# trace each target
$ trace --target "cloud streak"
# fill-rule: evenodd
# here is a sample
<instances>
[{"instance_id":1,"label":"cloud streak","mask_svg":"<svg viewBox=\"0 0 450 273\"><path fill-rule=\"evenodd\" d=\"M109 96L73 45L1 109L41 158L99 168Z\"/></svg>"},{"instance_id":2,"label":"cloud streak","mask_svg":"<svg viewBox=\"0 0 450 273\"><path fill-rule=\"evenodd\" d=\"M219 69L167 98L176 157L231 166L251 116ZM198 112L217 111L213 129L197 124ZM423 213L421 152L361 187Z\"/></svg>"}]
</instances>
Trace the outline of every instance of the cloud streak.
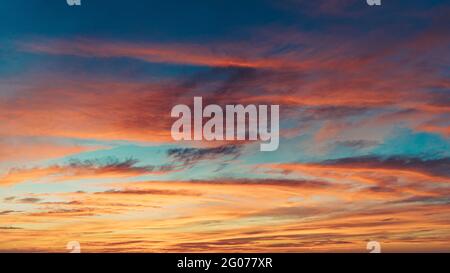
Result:
<instances>
[{"instance_id":1,"label":"cloud streak","mask_svg":"<svg viewBox=\"0 0 450 273\"><path fill-rule=\"evenodd\" d=\"M174 167L170 166L149 166L151 165L138 166L139 161L134 159L121 160L114 158L107 158L103 160L98 159L92 160L86 160L82 161L78 160L72 160L68 163L63 165L53 165L46 167L40 167L25 169L12 169L0 179L0 185L8 186L29 181L35 182L39 181L41 182L45 181L47 182L64 181L78 179L101 178L114 178L133 177L147 175L163 174L169 172L174 171Z\"/></svg>"}]
</instances>

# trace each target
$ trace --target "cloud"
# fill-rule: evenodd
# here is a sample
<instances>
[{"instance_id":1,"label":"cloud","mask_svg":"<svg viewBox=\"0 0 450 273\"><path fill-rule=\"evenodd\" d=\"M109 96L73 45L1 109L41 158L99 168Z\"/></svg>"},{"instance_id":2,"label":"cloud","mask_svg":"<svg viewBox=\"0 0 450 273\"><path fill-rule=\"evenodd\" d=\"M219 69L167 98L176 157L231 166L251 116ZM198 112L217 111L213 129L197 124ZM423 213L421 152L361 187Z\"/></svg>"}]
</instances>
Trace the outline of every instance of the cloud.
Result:
<instances>
[{"instance_id":1,"label":"cloud","mask_svg":"<svg viewBox=\"0 0 450 273\"><path fill-rule=\"evenodd\" d=\"M450 205L450 197L446 196L442 197L443 196L416 196L412 197L394 201L391 203L398 204L418 203L427 204L446 205ZM447 193L449 193L448 190Z\"/></svg>"},{"instance_id":2,"label":"cloud","mask_svg":"<svg viewBox=\"0 0 450 273\"><path fill-rule=\"evenodd\" d=\"M156 43L146 44L137 44L115 41L110 42L98 40L79 39L75 41L51 40L29 43L20 43L19 46L25 51L61 55L71 55L83 57L100 57L104 58L119 57L124 57L133 58L156 63L168 63L220 67L271 67L281 65L280 61L265 60L261 58L241 58L228 54L226 50L222 51L218 51L211 48L205 48L200 45L170 44L160 44ZM92 46L97 43L97 47Z\"/></svg>"},{"instance_id":3,"label":"cloud","mask_svg":"<svg viewBox=\"0 0 450 273\"><path fill-rule=\"evenodd\" d=\"M369 156L343 158L332 160L326 160L314 163L291 163L262 165L261 168L268 168L269 172L279 171L283 174L293 177L308 177L325 181L329 181L341 185L345 185L340 192L333 192L332 195L349 201L355 201L374 200L386 202L392 202L395 200L412 200L424 198L429 198L431 203L433 200L439 203L442 197L449 194L448 184L449 180L448 165L448 158L428 159L400 156L385 157Z\"/></svg>"},{"instance_id":4,"label":"cloud","mask_svg":"<svg viewBox=\"0 0 450 273\"><path fill-rule=\"evenodd\" d=\"M372 30L362 36L351 33L327 34L306 32L290 29L277 29L255 30L248 41L214 41L203 45L194 42L176 43L134 43L116 40L81 39L69 40L50 39L22 41L19 48L27 51L61 56L73 55L85 58L129 58L159 63L205 66L200 72L184 77L136 83L128 79L100 80L90 77L74 80L73 75L50 76L42 81L20 79L20 86L16 83L9 87L11 95L0 101L0 136L51 136L90 139L160 142L171 142L170 128L173 121L168 114L173 106L179 103L190 104L194 95L202 95L205 102L218 104L239 103L280 104L283 118L300 128L323 127L317 132L319 141L326 141L352 131L356 134L366 134L375 127L378 141L388 134L389 129L400 124L413 129L448 135L448 126L445 122L449 109L445 96L449 84L441 65L439 56L445 56L448 41L446 30L434 23L425 28L410 30L402 37L386 35L384 31ZM406 110L414 110L398 117L388 116L394 111L401 112Z\"/></svg>"},{"instance_id":5,"label":"cloud","mask_svg":"<svg viewBox=\"0 0 450 273\"><path fill-rule=\"evenodd\" d=\"M15 202L22 203L37 203L41 201L41 199L40 198L28 197L30 198L25 198L19 199Z\"/></svg>"},{"instance_id":6,"label":"cloud","mask_svg":"<svg viewBox=\"0 0 450 273\"><path fill-rule=\"evenodd\" d=\"M0 136L11 138L21 136L46 138L50 137L84 139L151 141L160 142L170 140L170 128L172 121L170 117L170 111L173 101L177 101L179 88L157 84L109 82L93 80L84 80L76 81L63 77L63 79L34 80L25 87L15 91L13 95L4 97L0 101L0 119L2 123L0 130Z\"/></svg>"},{"instance_id":7,"label":"cloud","mask_svg":"<svg viewBox=\"0 0 450 273\"><path fill-rule=\"evenodd\" d=\"M385 141L395 128L408 128L408 136L421 131L449 136L448 73L447 69L449 38L447 9L412 12L408 5L394 18L385 14L399 11L386 6L381 15L361 1L355 9L356 1L294 1L275 5L289 7L290 12L303 12L295 18L330 17L333 27L311 20L307 31L299 30L306 24L248 29L244 39L170 42L88 38L33 38L19 42L13 56L43 60L36 71L22 63L25 72L0 79L0 163L7 172L0 180L0 185L14 186L28 181L44 183L38 193L28 194L28 185L13 188L15 196L3 198L1 250L64 251L67 242L77 238L86 252L190 252L195 251L240 252L365 251L366 240L373 239L383 242L383 251L448 251L450 210L448 204L450 173L449 158L414 157L392 154ZM74 143L117 143L172 144L170 109L180 103L191 105L193 96L202 95L206 104L280 104L282 122L283 150L268 156L250 153L243 142L213 147L205 142L194 148L181 146L168 150L169 165L149 165L134 159L110 159L76 160L53 165L40 161L79 153L101 147ZM197 163L231 164L230 178L218 176L208 165L198 171L190 168ZM100 178L93 189L91 183L49 184L55 182ZM357 156L378 144L385 156L371 155ZM145 74L145 80L135 81L134 73L112 73L125 69ZM391 24L405 13L412 24ZM389 19L389 32L384 24L373 24L369 11L376 16L377 22ZM42 72L42 63L57 61L55 66ZM155 174L160 181L134 182ZM338 150L328 153L319 151L322 146ZM427 152L430 148L420 140L417 145ZM243 164L255 167L241 173ZM71 66L70 74L59 71ZM127 66L116 71L118 62ZM20 206L20 212L12 210L10 206ZM198 174L209 179L195 179ZM346 25L356 19L357 25ZM302 162L290 162L301 157Z\"/></svg>"},{"instance_id":8,"label":"cloud","mask_svg":"<svg viewBox=\"0 0 450 273\"><path fill-rule=\"evenodd\" d=\"M326 160L314 163L286 163L269 165L271 167L289 172L293 171L319 173L328 173L329 175L348 172L369 173L388 174L410 176L414 176L418 179L429 179L433 178L438 182L447 181L450 176L449 168L450 164L449 158L445 157L433 159L426 159L417 157L401 156L386 156L382 157L373 155L374 156L364 156L343 158Z\"/></svg>"},{"instance_id":9,"label":"cloud","mask_svg":"<svg viewBox=\"0 0 450 273\"><path fill-rule=\"evenodd\" d=\"M86 171L100 174L107 173L133 173L137 174L154 173L154 172L170 170L170 166L152 166L148 165L142 166L137 166L139 162L138 160L130 158L129 159L121 160L109 156L106 160L101 160L97 159L91 160L80 160L72 159L66 167L69 169L79 170L82 172Z\"/></svg>"},{"instance_id":10,"label":"cloud","mask_svg":"<svg viewBox=\"0 0 450 273\"><path fill-rule=\"evenodd\" d=\"M303 188L306 189L308 188L313 189L323 189L330 188L334 187L343 189L343 186L334 184L329 182L317 180L309 180L287 179L232 179L219 179L212 180L192 180L188 183L200 184L223 185L238 185L259 186L257 185L266 186L278 186L293 187L299 189Z\"/></svg>"},{"instance_id":11,"label":"cloud","mask_svg":"<svg viewBox=\"0 0 450 273\"><path fill-rule=\"evenodd\" d=\"M415 157L399 156L392 156L384 158L373 156L362 156L364 157L349 158L345 158L333 160L327 160L320 163L323 166L333 166L354 169L362 169L366 168L375 170L380 169L395 170L417 172L427 174L433 176L439 176L447 178L450 178L450 158L424 159Z\"/></svg>"},{"instance_id":12,"label":"cloud","mask_svg":"<svg viewBox=\"0 0 450 273\"><path fill-rule=\"evenodd\" d=\"M411 202L401 196L395 196L388 200L378 200L369 195L359 199L351 198L358 186L342 185L342 181L328 182L282 179L265 179L231 180L224 179L208 181L157 181L109 184L104 185L114 189L103 192L81 193L63 193L43 194L42 198L67 200L58 204L37 203L34 210L15 215L3 215L2 221L23 227L20 234L6 231L0 239L0 244L5 248L12 247L12 240L21 245L21 249L58 250L55 246L64 244L75 236L81 241L85 252L96 252L157 251L180 251L263 252L269 249L274 252L293 251L301 252L344 251L364 251L366 241L375 238L382 242L385 251L417 250L426 251L445 249L442 239L447 236L445 229L448 225L448 205L422 198ZM53 238L49 244L46 240L29 240L37 236L42 239ZM404 199L404 203L392 202ZM56 221L58 225L47 225Z\"/></svg>"},{"instance_id":13,"label":"cloud","mask_svg":"<svg viewBox=\"0 0 450 273\"><path fill-rule=\"evenodd\" d=\"M19 211L10 210L6 210L4 211L0 211L0 215L6 215L14 213L16 213Z\"/></svg>"},{"instance_id":14,"label":"cloud","mask_svg":"<svg viewBox=\"0 0 450 273\"><path fill-rule=\"evenodd\" d=\"M209 160L215 160L219 159L224 160L224 157L229 157L233 160L239 157L241 153L242 147L238 145L223 145L223 146L208 148L172 148L167 151L167 155L176 162L180 162L187 166L191 166L201 161Z\"/></svg>"},{"instance_id":15,"label":"cloud","mask_svg":"<svg viewBox=\"0 0 450 273\"><path fill-rule=\"evenodd\" d=\"M62 157L102 148L100 145L82 145L74 143L74 141L66 141L59 139L32 137L23 137L19 136L9 137L2 137L0 134L0 162L29 163L33 161L43 160Z\"/></svg>"},{"instance_id":16,"label":"cloud","mask_svg":"<svg viewBox=\"0 0 450 273\"><path fill-rule=\"evenodd\" d=\"M335 145L342 147L358 149L362 149L369 148L379 145L380 143L376 141L366 140L348 140L344 141L339 141L335 142Z\"/></svg>"},{"instance_id":17,"label":"cloud","mask_svg":"<svg viewBox=\"0 0 450 273\"><path fill-rule=\"evenodd\" d=\"M95 194L103 194L122 195L120 194L129 195L181 195L196 196L200 195L198 193L187 191L162 190L154 189L148 189L144 190L138 189L127 189L117 190L113 189L115 190L110 190L102 192L98 192Z\"/></svg>"},{"instance_id":18,"label":"cloud","mask_svg":"<svg viewBox=\"0 0 450 273\"><path fill-rule=\"evenodd\" d=\"M31 197L20 198L18 197L7 197L2 200L6 203L10 203L11 202L21 204L32 204L39 203L43 200L41 198ZM5 211L11 213L15 211Z\"/></svg>"},{"instance_id":19,"label":"cloud","mask_svg":"<svg viewBox=\"0 0 450 273\"><path fill-rule=\"evenodd\" d=\"M25 169L13 168L4 176L0 180L0 185L12 185L29 181L40 181L44 180L48 182L57 181L65 181L75 179L102 178L110 178L131 177L154 174L162 174L176 170L173 166L168 165L164 166L138 165L139 161L134 159L129 159L121 160L111 157L104 159L84 160L84 161L73 159L69 161L69 163L61 165L53 165L45 167L40 167Z\"/></svg>"}]
</instances>

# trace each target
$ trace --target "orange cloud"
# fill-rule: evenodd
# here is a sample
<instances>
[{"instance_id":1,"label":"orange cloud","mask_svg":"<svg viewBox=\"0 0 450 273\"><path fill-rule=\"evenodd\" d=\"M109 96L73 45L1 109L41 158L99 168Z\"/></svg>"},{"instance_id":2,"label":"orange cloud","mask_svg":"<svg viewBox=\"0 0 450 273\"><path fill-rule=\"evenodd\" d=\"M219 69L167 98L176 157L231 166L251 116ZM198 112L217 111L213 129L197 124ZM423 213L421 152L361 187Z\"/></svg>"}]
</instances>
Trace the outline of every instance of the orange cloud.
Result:
<instances>
[{"instance_id":1,"label":"orange cloud","mask_svg":"<svg viewBox=\"0 0 450 273\"><path fill-rule=\"evenodd\" d=\"M67 241L80 241L83 252L190 252L194 251L221 252L287 252L294 251L299 252L346 251L365 252L365 243L370 240L380 240L384 251L441 251L446 249L445 243L448 237L448 216L450 212L447 205L423 201L379 202L369 199L348 200L324 198L339 191L344 192L348 189L337 186L334 190L332 184L302 181L274 180L225 180L217 181L123 183L105 184L110 190L93 193L68 193L37 195L42 201L33 204L34 209L27 212L14 212L1 214L3 235L0 239L0 249L12 251L31 251L64 252ZM59 198L62 202L44 202L48 198Z\"/></svg>"},{"instance_id":2,"label":"orange cloud","mask_svg":"<svg viewBox=\"0 0 450 273\"><path fill-rule=\"evenodd\" d=\"M153 141L166 141L170 139L170 127L171 123L170 114L171 105L177 92L167 94L161 86L117 83L77 83L65 82L60 85L56 83L49 85L32 86L31 90L21 90L12 98L6 98L0 102L0 119L2 123L0 127L0 135L12 137L17 136L43 136L77 138Z\"/></svg>"},{"instance_id":3,"label":"orange cloud","mask_svg":"<svg viewBox=\"0 0 450 273\"><path fill-rule=\"evenodd\" d=\"M39 160L44 160L76 154L83 152L95 150L104 147L97 145L83 145L71 143L60 143L54 140L38 138L24 139L19 137L13 138L0 138L0 162L24 162L28 163Z\"/></svg>"},{"instance_id":4,"label":"orange cloud","mask_svg":"<svg viewBox=\"0 0 450 273\"><path fill-rule=\"evenodd\" d=\"M12 169L4 176L0 180L0 186L8 186L29 181L40 182L64 181L77 179L100 178L115 178L132 177L153 174L163 174L174 170L174 167L170 166L135 166L138 161L131 159L121 161L114 159L109 159L105 162L98 160L72 161L68 164L64 165L55 165L39 168L39 167L27 169Z\"/></svg>"}]
</instances>

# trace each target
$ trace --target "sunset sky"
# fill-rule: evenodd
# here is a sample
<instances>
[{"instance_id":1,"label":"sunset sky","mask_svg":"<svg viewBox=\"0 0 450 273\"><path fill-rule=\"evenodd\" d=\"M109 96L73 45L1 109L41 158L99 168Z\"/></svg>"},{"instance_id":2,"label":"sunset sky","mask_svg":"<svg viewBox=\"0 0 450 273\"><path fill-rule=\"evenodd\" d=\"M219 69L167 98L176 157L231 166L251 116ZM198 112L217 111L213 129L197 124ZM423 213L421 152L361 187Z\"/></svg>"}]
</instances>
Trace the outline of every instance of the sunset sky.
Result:
<instances>
[{"instance_id":1,"label":"sunset sky","mask_svg":"<svg viewBox=\"0 0 450 273\"><path fill-rule=\"evenodd\" d=\"M82 6L68 6L65 0L2 0L0 8L0 252L67 252L66 243L78 241L83 252L366 252L367 241L379 241L383 252L450 252L450 2L443 0L382 0L382 6L368 6L365 0L287 0L199 1L81 0ZM280 105L280 145L276 152L261 152L258 141L222 142L193 141L175 142L171 136L171 108L178 104L192 105L194 96L202 96L205 104Z\"/></svg>"}]
</instances>

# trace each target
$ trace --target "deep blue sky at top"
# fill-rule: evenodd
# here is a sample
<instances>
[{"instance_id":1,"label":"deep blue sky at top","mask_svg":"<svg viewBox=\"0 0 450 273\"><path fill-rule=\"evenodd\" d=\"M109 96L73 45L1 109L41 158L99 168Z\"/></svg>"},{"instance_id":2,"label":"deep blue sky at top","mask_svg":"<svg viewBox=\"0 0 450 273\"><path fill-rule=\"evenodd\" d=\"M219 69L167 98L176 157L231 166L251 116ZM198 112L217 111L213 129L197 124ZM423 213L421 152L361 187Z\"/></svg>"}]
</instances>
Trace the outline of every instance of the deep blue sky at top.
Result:
<instances>
[{"instance_id":1,"label":"deep blue sky at top","mask_svg":"<svg viewBox=\"0 0 450 273\"><path fill-rule=\"evenodd\" d=\"M126 0L82 0L82 6L71 7L67 5L66 0L0 0L0 77L7 77L20 73L34 71L42 72L46 71L72 73L78 74L80 70L100 75L123 75L128 77L156 75L160 77L167 75L175 76L192 72L203 68L160 64L145 63L135 60L114 59L108 60L82 60L68 56L48 56L37 54L30 54L17 49L16 42L50 38L90 38L132 42L185 43L201 44L242 41L257 37L257 32L272 28L349 37L359 37L370 31L382 29L389 36L399 37L417 31L433 23L432 16L417 16L441 5L450 0L383 0L382 8L368 6L365 0L320 1L298 0L245 0L239 1L207 0L185 1L168 0L162 1ZM344 4L327 9L321 9L321 5L328 2L339 2Z\"/></svg>"},{"instance_id":2,"label":"deep blue sky at top","mask_svg":"<svg viewBox=\"0 0 450 273\"><path fill-rule=\"evenodd\" d=\"M188 40L203 41L235 37L244 39L251 29L274 25L282 27L292 27L309 31L324 31L338 25L344 25L352 29L364 31L382 25L388 27L398 20L403 20L403 23L414 24L414 22L405 22L398 13L417 13L448 0L384 0L383 8L368 7L365 0L356 1L342 9L351 12L371 9L362 16L344 16L331 12L325 12L318 9L314 1L291 0L287 1L250 0L236 1L208 0L186 1L164 0L166 1L122 0L82 0L82 7L69 7L64 0L1 0L0 15L0 39L12 39L27 36L63 37L72 36L83 36L133 40L168 41L183 41Z\"/></svg>"}]
</instances>

